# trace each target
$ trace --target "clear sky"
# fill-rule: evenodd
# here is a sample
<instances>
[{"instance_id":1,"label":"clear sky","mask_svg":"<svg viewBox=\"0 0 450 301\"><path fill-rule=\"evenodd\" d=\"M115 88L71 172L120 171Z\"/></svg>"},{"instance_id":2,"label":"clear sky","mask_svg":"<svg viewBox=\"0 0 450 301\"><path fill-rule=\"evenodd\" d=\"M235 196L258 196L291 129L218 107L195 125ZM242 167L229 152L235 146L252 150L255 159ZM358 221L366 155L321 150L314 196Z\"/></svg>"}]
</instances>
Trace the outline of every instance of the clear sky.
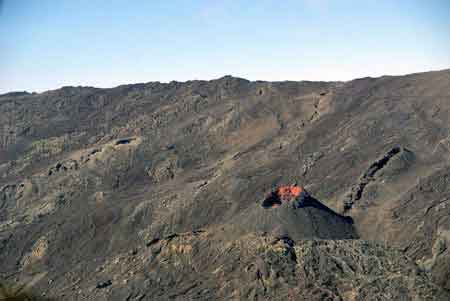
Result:
<instances>
[{"instance_id":1,"label":"clear sky","mask_svg":"<svg viewBox=\"0 0 450 301\"><path fill-rule=\"evenodd\" d=\"M109 87L127 83L216 78L229 74L253 80L346 80L359 77L400 74L450 68L450 0L296 0L270 1L166 0L156 1L146 0L0 0L0 93L23 90L38 92L67 85L82 85Z\"/></svg>"}]
</instances>

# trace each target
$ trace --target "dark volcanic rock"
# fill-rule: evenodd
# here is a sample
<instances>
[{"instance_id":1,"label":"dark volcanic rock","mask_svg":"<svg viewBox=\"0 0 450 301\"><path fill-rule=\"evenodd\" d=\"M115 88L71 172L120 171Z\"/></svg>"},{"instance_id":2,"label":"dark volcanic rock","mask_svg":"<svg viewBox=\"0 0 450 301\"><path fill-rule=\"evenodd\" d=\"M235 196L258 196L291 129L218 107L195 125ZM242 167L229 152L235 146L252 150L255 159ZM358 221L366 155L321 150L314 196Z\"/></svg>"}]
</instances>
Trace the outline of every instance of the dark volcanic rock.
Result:
<instances>
[{"instance_id":1,"label":"dark volcanic rock","mask_svg":"<svg viewBox=\"0 0 450 301\"><path fill-rule=\"evenodd\" d=\"M277 207L266 208L262 206L263 200L250 206L239 214L229 222L231 233L236 236L251 233L263 233L278 237L289 237L295 240L312 238L329 239L350 239L357 238L357 234L353 226L353 222L351 218L337 214L319 201L308 195L299 205L295 201L289 202L282 202Z\"/></svg>"},{"instance_id":2,"label":"dark volcanic rock","mask_svg":"<svg viewBox=\"0 0 450 301\"><path fill-rule=\"evenodd\" d=\"M112 300L170 298L311 299L426 299L447 300L444 290L449 290L450 251L450 175L450 70L393 77L366 78L345 82L253 82L228 76L216 80L126 85L109 89L69 87L43 93L13 93L0 96L0 278L21 288L26 284L39 295L71 300ZM288 205L265 210L258 202L270 188L297 180L319 201L312 199L294 210ZM103 289L95 289L98 282L109 278L113 284ZM133 249L140 250L135 256L128 253ZM379 241L380 245L364 241Z\"/></svg>"}]
</instances>

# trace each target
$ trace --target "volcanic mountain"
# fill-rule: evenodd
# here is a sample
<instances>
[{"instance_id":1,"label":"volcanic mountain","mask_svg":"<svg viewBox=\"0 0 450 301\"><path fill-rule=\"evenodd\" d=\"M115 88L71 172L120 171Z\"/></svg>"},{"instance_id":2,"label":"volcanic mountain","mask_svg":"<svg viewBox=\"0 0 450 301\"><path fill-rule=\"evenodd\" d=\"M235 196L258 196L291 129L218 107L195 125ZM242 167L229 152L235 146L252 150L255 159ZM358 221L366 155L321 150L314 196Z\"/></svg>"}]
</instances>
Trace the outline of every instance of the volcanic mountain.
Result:
<instances>
[{"instance_id":1,"label":"volcanic mountain","mask_svg":"<svg viewBox=\"0 0 450 301\"><path fill-rule=\"evenodd\" d=\"M240 213L229 222L232 234L242 235L250 233L262 233L271 235L275 237L288 237L293 240L310 239L348 239L357 238L352 219L338 214L311 196L300 187L294 185L294 188L302 189L302 194L285 196L279 191L286 187L289 189L289 186L281 186L275 193L271 193L263 200L251 205Z\"/></svg>"},{"instance_id":2,"label":"volcanic mountain","mask_svg":"<svg viewBox=\"0 0 450 301\"><path fill-rule=\"evenodd\" d=\"M70 300L238 299L271 300L450 300L450 69L409 75L358 79L346 82L279 82L251 81L230 76L208 81L132 84L106 89L87 87L66 87L41 93L16 92L0 95L0 294L30 293L43 298ZM294 182L301 183L301 190L287 185Z\"/></svg>"}]
</instances>

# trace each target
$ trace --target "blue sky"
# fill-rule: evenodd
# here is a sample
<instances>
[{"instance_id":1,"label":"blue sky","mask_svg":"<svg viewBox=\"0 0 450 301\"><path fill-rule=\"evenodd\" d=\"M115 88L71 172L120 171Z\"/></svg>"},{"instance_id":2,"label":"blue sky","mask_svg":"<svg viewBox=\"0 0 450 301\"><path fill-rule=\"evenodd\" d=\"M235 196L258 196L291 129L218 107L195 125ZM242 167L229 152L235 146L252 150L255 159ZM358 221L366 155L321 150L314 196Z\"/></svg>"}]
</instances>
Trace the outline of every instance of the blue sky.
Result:
<instances>
[{"instance_id":1,"label":"blue sky","mask_svg":"<svg viewBox=\"0 0 450 301\"><path fill-rule=\"evenodd\" d=\"M76 0L0 0L3 4L0 13L0 93L23 90L38 92L67 85L82 85L109 87L126 83L216 78L229 74L255 80L347 80L360 77L407 73L450 68L450 0L354 0L216 1L184 1L178 0L162 1Z\"/></svg>"}]
</instances>

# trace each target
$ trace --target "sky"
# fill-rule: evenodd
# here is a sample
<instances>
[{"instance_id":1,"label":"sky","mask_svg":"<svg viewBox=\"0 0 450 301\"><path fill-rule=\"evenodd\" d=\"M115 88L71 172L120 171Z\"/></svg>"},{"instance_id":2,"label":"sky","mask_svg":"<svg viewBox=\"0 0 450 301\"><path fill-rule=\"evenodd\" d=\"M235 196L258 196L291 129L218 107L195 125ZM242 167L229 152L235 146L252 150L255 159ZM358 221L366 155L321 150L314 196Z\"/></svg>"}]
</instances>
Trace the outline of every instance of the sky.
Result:
<instances>
[{"instance_id":1,"label":"sky","mask_svg":"<svg viewBox=\"0 0 450 301\"><path fill-rule=\"evenodd\" d=\"M40 92L68 85L106 87L138 82L207 79L230 75L256 80L347 80L368 76L395 75L450 68L450 0L285 0L281 1L263 0L254 1L184 0L156 1L146 0L0 0L0 93L19 91Z\"/></svg>"}]
</instances>

